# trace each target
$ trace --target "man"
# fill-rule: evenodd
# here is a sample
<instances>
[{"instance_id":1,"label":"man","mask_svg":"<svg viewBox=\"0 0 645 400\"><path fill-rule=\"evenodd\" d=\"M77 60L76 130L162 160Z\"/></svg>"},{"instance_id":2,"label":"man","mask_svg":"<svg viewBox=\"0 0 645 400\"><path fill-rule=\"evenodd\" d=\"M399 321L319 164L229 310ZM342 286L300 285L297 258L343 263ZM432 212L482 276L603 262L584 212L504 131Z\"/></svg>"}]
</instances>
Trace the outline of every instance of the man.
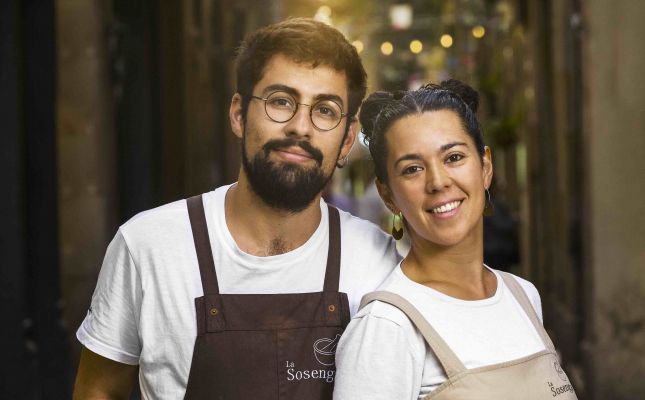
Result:
<instances>
[{"instance_id":1,"label":"man","mask_svg":"<svg viewBox=\"0 0 645 400\"><path fill-rule=\"evenodd\" d=\"M379 286L398 261L393 241L374 225L328 207L320 197L336 166L344 164L358 132L355 115L366 90L365 73L356 51L336 29L308 19L293 19L261 29L245 40L239 53L236 68L238 89L229 108L232 130L242 141L242 162L238 182L185 201L179 201L137 215L121 227L108 248L88 315L76 335L84 346L75 387L76 399L127 398L138 371L142 395L146 399L331 399L335 371L334 356L336 343L363 295Z\"/></svg>"}]
</instances>

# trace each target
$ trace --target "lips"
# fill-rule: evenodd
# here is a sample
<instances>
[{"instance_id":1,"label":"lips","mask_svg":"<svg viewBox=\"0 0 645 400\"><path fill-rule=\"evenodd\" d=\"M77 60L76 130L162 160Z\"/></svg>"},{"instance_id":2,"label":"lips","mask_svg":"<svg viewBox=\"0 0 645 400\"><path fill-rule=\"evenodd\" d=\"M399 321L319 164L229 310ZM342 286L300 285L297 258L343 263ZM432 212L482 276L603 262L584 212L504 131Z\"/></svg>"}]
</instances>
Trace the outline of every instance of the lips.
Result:
<instances>
[{"instance_id":1,"label":"lips","mask_svg":"<svg viewBox=\"0 0 645 400\"><path fill-rule=\"evenodd\" d=\"M293 146L290 147L274 149L277 151L291 155L299 157L313 159L313 157L310 153L299 147Z\"/></svg>"},{"instance_id":2,"label":"lips","mask_svg":"<svg viewBox=\"0 0 645 400\"><path fill-rule=\"evenodd\" d=\"M277 151L281 152L288 157L299 158L304 157L315 160L319 166L322 164L323 156L322 152L307 141L299 141L292 138L287 138L283 139L276 139L268 142L262 147L267 157L270 151Z\"/></svg>"},{"instance_id":3,"label":"lips","mask_svg":"<svg viewBox=\"0 0 645 400\"><path fill-rule=\"evenodd\" d=\"M429 212L435 214L440 214L447 213L459 207L463 201L464 200L456 200L454 201L446 202L434 207L427 210Z\"/></svg>"}]
</instances>

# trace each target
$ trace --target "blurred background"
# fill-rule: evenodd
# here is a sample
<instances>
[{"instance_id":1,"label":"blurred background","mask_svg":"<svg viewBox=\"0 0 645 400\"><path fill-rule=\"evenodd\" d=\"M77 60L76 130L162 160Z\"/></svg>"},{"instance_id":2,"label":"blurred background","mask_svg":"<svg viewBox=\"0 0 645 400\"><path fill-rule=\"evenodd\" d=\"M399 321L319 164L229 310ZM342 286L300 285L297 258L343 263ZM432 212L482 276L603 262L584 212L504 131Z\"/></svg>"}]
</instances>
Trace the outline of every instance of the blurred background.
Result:
<instances>
[{"instance_id":1,"label":"blurred background","mask_svg":"<svg viewBox=\"0 0 645 400\"><path fill-rule=\"evenodd\" d=\"M236 0L147 1L143 0L1 0L0 7L0 177L2 184L0 246L0 321L4 359L1 368L0 399L69 399L80 350L74 334L86 312L105 250L119 225L140 211L234 182L239 168L239 143L230 131L227 112L235 86L233 70L234 51L246 33L291 16L313 17L339 28L359 51L368 72L370 91L406 89L452 77L466 81L480 91L480 115L486 142L493 148L495 216L486 218L486 262L495 267L508 270L533 281L541 293L545 324L581 399L645 399L645 150L645 1L636 0ZM370 161L364 144L356 143L348 167L338 170L327 195L331 202L387 228L388 218L374 189Z\"/></svg>"}]
</instances>

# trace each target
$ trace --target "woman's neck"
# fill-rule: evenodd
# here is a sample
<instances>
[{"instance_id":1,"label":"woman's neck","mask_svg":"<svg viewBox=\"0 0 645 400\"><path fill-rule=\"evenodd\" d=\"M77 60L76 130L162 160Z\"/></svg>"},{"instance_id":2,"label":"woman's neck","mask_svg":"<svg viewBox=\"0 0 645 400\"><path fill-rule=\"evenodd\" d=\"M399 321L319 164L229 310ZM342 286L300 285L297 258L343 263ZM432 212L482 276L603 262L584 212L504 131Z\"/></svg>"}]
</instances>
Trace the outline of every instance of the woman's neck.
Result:
<instances>
[{"instance_id":1,"label":"woman's neck","mask_svg":"<svg viewBox=\"0 0 645 400\"><path fill-rule=\"evenodd\" d=\"M410 251L402 263L401 267L406 276L416 282L432 288L452 297L467 300L478 300L490 297L495 293L497 286L496 278L494 274L483 266L483 237L481 233L472 235L460 243L452 246L441 246L413 236Z\"/></svg>"}]
</instances>

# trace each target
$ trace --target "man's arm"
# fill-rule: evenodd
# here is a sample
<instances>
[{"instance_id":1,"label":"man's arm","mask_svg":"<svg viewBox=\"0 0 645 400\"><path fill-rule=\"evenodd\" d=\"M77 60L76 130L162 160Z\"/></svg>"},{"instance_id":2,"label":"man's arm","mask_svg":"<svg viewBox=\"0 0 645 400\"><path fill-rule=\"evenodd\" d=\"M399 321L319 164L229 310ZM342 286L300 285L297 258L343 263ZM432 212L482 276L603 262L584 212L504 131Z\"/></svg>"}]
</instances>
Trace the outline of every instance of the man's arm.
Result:
<instances>
[{"instance_id":1,"label":"man's arm","mask_svg":"<svg viewBox=\"0 0 645 400\"><path fill-rule=\"evenodd\" d=\"M90 400L129 399L138 371L138 366L120 363L101 356L83 347L77 375L74 387L73 400Z\"/></svg>"}]
</instances>

